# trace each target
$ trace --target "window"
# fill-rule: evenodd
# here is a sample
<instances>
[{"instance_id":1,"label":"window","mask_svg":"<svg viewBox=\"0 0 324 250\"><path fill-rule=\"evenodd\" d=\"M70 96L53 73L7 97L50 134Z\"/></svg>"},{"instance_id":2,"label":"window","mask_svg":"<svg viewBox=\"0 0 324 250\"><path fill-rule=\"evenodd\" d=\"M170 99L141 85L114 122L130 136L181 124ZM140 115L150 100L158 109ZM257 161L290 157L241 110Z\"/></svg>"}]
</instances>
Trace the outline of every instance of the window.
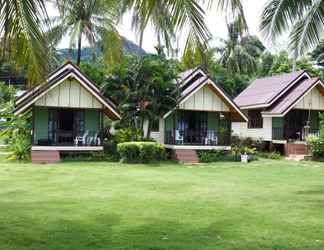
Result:
<instances>
[{"instance_id":1,"label":"window","mask_svg":"<svg viewBox=\"0 0 324 250\"><path fill-rule=\"evenodd\" d=\"M261 114L261 110L249 110L248 113L248 117L249 119L248 124L248 128L263 128L263 119Z\"/></svg>"}]
</instances>

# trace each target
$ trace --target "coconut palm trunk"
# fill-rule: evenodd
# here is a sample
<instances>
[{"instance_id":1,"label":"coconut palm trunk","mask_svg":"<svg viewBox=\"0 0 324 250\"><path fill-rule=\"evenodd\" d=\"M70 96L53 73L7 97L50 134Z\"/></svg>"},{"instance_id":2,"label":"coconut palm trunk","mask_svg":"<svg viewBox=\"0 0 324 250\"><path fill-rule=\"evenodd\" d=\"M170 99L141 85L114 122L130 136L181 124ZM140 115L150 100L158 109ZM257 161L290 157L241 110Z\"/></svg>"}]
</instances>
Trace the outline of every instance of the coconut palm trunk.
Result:
<instances>
[{"instance_id":1,"label":"coconut palm trunk","mask_svg":"<svg viewBox=\"0 0 324 250\"><path fill-rule=\"evenodd\" d=\"M80 33L78 38L78 42L77 57L77 64L79 67L81 60L81 54L82 38L82 34Z\"/></svg>"}]
</instances>

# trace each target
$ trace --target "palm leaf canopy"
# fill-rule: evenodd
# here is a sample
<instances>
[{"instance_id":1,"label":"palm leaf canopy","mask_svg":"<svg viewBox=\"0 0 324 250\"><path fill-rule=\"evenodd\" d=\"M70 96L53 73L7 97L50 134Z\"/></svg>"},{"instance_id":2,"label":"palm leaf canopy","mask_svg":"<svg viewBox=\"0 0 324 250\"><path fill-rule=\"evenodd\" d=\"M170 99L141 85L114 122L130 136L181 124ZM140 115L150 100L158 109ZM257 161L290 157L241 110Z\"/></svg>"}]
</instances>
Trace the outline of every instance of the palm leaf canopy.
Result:
<instances>
[{"instance_id":1,"label":"palm leaf canopy","mask_svg":"<svg viewBox=\"0 0 324 250\"><path fill-rule=\"evenodd\" d=\"M0 31L3 38L3 59L15 60L20 65L25 65L27 68L28 78L30 83L34 83L44 78L47 71L47 62L46 43L44 37L44 26L48 24L47 21L48 19L44 0L0 0Z\"/></svg>"},{"instance_id":2,"label":"palm leaf canopy","mask_svg":"<svg viewBox=\"0 0 324 250\"><path fill-rule=\"evenodd\" d=\"M286 32L290 32L290 40L289 44L294 53L295 58L306 53L311 48L318 43L324 31L324 0L270 0L264 8L262 15L262 21L260 27L266 37L270 39L274 39Z\"/></svg>"}]
</instances>

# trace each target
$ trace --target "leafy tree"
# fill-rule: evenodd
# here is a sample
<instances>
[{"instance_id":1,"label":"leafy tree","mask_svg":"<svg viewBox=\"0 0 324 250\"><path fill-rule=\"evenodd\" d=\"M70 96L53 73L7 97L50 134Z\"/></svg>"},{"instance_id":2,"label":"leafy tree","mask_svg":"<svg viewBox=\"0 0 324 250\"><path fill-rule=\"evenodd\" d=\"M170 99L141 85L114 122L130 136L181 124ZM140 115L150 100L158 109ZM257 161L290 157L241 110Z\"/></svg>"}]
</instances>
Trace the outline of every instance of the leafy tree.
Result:
<instances>
[{"instance_id":1,"label":"leafy tree","mask_svg":"<svg viewBox=\"0 0 324 250\"><path fill-rule=\"evenodd\" d=\"M174 107L176 100L176 92L177 86L174 81L176 78L176 68L173 61L168 60L163 57L155 55L150 55L141 58L132 56L127 56L119 67L115 68L113 72L106 80L102 88L104 93L112 98L118 105L123 117L121 123L126 127L130 127L142 131L145 119L149 122L149 132L153 122L163 113Z\"/></svg>"},{"instance_id":2,"label":"leafy tree","mask_svg":"<svg viewBox=\"0 0 324 250\"><path fill-rule=\"evenodd\" d=\"M293 65L292 58L291 60L288 56L288 54L286 51L282 51L278 54L280 55L275 56L274 62L269 73L271 74L269 75L273 75L285 73L290 73L292 70L292 63Z\"/></svg>"},{"instance_id":3,"label":"leafy tree","mask_svg":"<svg viewBox=\"0 0 324 250\"><path fill-rule=\"evenodd\" d=\"M262 15L261 29L268 38L275 39L282 34L288 31L290 32L290 40L289 44L291 49L294 51L294 58L297 59L300 55L304 55L310 48L319 43L320 37L324 30L324 1L320 0L310 1L312 0L270 0L264 8Z\"/></svg>"},{"instance_id":4,"label":"leafy tree","mask_svg":"<svg viewBox=\"0 0 324 250\"><path fill-rule=\"evenodd\" d=\"M316 47L310 54L311 58L317 62L319 64L323 64L324 60L324 39L322 39Z\"/></svg>"},{"instance_id":5,"label":"leafy tree","mask_svg":"<svg viewBox=\"0 0 324 250\"><path fill-rule=\"evenodd\" d=\"M99 86L104 82L106 69L103 67L103 63L102 61L98 61L98 62L93 63L95 64L83 63L81 61L80 67L82 72L86 75L95 83Z\"/></svg>"},{"instance_id":6,"label":"leafy tree","mask_svg":"<svg viewBox=\"0 0 324 250\"><path fill-rule=\"evenodd\" d=\"M274 63L275 57L274 55L267 51L266 51L261 55L260 60L260 62L258 66L258 74L257 72L258 77L262 77L270 75L270 72Z\"/></svg>"},{"instance_id":7,"label":"leafy tree","mask_svg":"<svg viewBox=\"0 0 324 250\"><path fill-rule=\"evenodd\" d=\"M0 138L4 140L8 145L10 153L7 159L14 160L26 160L29 158L31 145L31 137L30 139L31 131L31 112L27 113L23 115L17 116L13 114L13 100L2 105L0 111L0 117L6 121L1 122L2 128L0 132Z\"/></svg>"},{"instance_id":8,"label":"leafy tree","mask_svg":"<svg viewBox=\"0 0 324 250\"><path fill-rule=\"evenodd\" d=\"M245 89L250 80L249 76L245 74L241 74L235 73L237 74L228 73L228 71L219 64L215 63L209 67L209 73L212 79L222 87L225 91L228 94L232 97L235 97Z\"/></svg>"},{"instance_id":9,"label":"leafy tree","mask_svg":"<svg viewBox=\"0 0 324 250\"><path fill-rule=\"evenodd\" d=\"M293 69L292 64L293 66L293 61L292 59L288 57L288 53L285 51L283 51L279 53L281 54L275 56L274 58L274 62L270 71L270 75L280 74L284 73L288 73L292 72ZM296 62L296 70L306 70L313 76L320 76L320 70L313 67L313 64L306 58L302 58Z\"/></svg>"},{"instance_id":10,"label":"leafy tree","mask_svg":"<svg viewBox=\"0 0 324 250\"><path fill-rule=\"evenodd\" d=\"M8 87L5 83L1 82L0 83L0 108L1 106L1 105L6 103L10 101L13 98L14 94L14 89L12 87Z\"/></svg>"},{"instance_id":11,"label":"leafy tree","mask_svg":"<svg viewBox=\"0 0 324 250\"><path fill-rule=\"evenodd\" d=\"M195 68L199 66L202 67L205 71L209 72L209 67L215 63L216 63L215 55L217 51L217 48L213 48L207 49L203 51L201 48L197 47L193 47L191 48L186 50L186 51L182 58L181 65L182 70L185 70Z\"/></svg>"}]
</instances>

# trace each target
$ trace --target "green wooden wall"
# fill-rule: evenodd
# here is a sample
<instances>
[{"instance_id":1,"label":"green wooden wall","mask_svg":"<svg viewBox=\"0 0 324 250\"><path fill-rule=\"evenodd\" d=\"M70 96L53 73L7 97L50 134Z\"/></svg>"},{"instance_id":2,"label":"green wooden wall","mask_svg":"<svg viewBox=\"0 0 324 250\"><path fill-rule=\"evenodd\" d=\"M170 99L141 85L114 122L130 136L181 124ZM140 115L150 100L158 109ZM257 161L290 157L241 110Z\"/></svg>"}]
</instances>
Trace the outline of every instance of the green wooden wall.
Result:
<instances>
[{"instance_id":1,"label":"green wooden wall","mask_svg":"<svg viewBox=\"0 0 324 250\"><path fill-rule=\"evenodd\" d=\"M284 139L284 118L282 117L273 117L272 120L272 138L276 140L279 140Z\"/></svg>"},{"instance_id":2,"label":"green wooden wall","mask_svg":"<svg viewBox=\"0 0 324 250\"><path fill-rule=\"evenodd\" d=\"M207 117L207 124L208 130L218 131L219 126L220 114L217 112L208 112Z\"/></svg>"},{"instance_id":3,"label":"green wooden wall","mask_svg":"<svg viewBox=\"0 0 324 250\"><path fill-rule=\"evenodd\" d=\"M317 111L311 111L310 118L310 126L311 132L316 131L318 131L320 126L318 125L320 125L319 112Z\"/></svg>"},{"instance_id":4,"label":"green wooden wall","mask_svg":"<svg viewBox=\"0 0 324 250\"><path fill-rule=\"evenodd\" d=\"M35 106L34 109L34 128L35 140L48 139L48 125L49 115L48 108L44 107L39 107ZM88 131L94 133L99 132L100 124L100 111L98 110L92 109L89 109L85 110L85 131Z\"/></svg>"},{"instance_id":5,"label":"green wooden wall","mask_svg":"<svg viewBox=\"0 0 324 250\"><path fill-rule=\"evenodd\" d=\"M89 110L85 110L85 131L94 132L99 132L99 117L100 113L99 110L95 110L87 109Z\"/></svg>"},{"instance_id":6,"label":"green wooden wall","mask_svg":"<svg viewBox=\"0 0 324 250\"><path fill-rule=\"evenodd\" d=\"M48 139L48 120L49 118L48 113L48 109L43 107L34 107L34 129L35 139L37 140L44 139Z\"/></svg>"},{"instance_id":7,"label":"green wooden wall","mask_svg":"<svg viewBox=\"0 0 324 250\"><path fill-rule=\"evenodd\" d=\"M272 120L272 127L279 128L283 128L284 123L284 119L281 117L273 117Z\"/></svg>"}]
</instances>

